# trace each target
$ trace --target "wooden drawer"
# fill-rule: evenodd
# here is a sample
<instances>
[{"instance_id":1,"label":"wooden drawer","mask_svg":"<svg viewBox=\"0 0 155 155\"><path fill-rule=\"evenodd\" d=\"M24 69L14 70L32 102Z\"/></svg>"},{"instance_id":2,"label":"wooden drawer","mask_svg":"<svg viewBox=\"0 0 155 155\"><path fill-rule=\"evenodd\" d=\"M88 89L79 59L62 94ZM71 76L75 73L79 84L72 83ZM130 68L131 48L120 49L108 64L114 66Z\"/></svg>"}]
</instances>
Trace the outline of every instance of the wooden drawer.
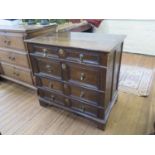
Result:
<instances>
[{"instance_id":1,"label":"wooden drawer","mask_svg":"<svg viewBox=\"0 0 155 155\"><path fill-rule=\"evenodd\" d=\"M50 61L46 59L38 58L34 58L37 59L36 62L38 64L34 64L37 65L38 69L39 70L35 70L34 72L48 74L50 76L56 76L60 78L61 76L61 64L57 61Z\"/></svg>"},{"instance_id":2,"label":"wooden drawer","mask_svg":"<svg viewBox=\"0 0 155 155\"><path fill-rule=\"evenodd\" d=\"M100 101L101 103L101 101L104 102L104 93L99 92L92 90L84 88L71 85L69 89L70 89L70 92L71 96L78 98L79 100L83 100L91 103L92 104L97 105L101 105ZM103 106L103 103L102 104Z\"/></svg>"},{"instance_id":3,"label":"wooden drawer","mask_svg":"<svg viewBox=\"0 0 155 155\"><path fill-rule=\"evenodd\" d=\"M65 97L62 96L55 93L40 89L38 89L38 94L40 97L45 99L51 102L54 102L62 105L66 105L65 104L64 100L65 102Z\"/></svg>"},{"instance_id":4,"label":"wooden drawer","mask_svg":"<svg viewBox=\"0 0 155 155\"><path fill-rule=\"evenodd\" d=\"M25 47L23 39L23 34L21 33L14 33L4 32L0 32L0 47L10 48L15 49L22 51L25 51Z\"/></svg>"},{"instance_id":5,"label":"wooden drawer","mask_svg":"<svg viewBox=\"0 0 155 155\"><path fill-rule=\"evenodd\" d=\"M31 53L35 54L37 56L46 57L44 58L49 57L57 57L58 58L59 57L58 53L59 55L58 50L58 48L56 47L51 47L53 48L46 46L38 45L34 45L31 50Z\"/></svg>"},{"instance_id":6,"label":"wooden drawer","mask_svg":"<svg viewBox=\"0 0 155 155\"><path fill-rule=\"evenodd\" d=\"M79 84L86 85L92 87L94 87L98 89L100 84L100 76L102 71L102 74L106 74L106 70L104 69L89 67L83 65L79 65L71 63L61 62L61 63L57 61L53 60L52 61L42 58L33 58L32 61L34 60L33 66L35 74L36 73L42 73L47 74L50 76L55 76L60 79L62 78L63 80L68 81L74 82Z\"/></svg>"},{"instance_id":7,"label":"wooden drawer","mask_svg":"<svg viewBox=\"0 0 155 155\"><path fill-rule=\"evenodd\" d=\"M78 49L80 50L74 49L66 49L66 58L72 61L75 61L81 63L97 64L100 64L100 57L99 53L91 52L89 50L89 52L82 50Z\"/></svg>"},{"instance_id":8,"label":"wooden drawer","mask_svg":"<svg viewBox=\"0 0 155 155\"><path fill-rule=\"evenodd\" d=\"M38 89L38 94L41 98L45 98L44 99L49 101L52 102L68 107L70 107L70 108L83 113L93 116L97 117L99 108L97 107L92 106L85 103L81 102L71 99L68 98L62 95L52 92L42 89ZM100 109L101 112L101 110L103 111L104 109Z\"/></svg>"},{"instance_id":9,"label":"wooden drawer","mask_svg":"<svg viewBox=\"0 0 155 155\"><path fill-rule=\"evenodd\" d=\"M73 100L71 100L71 108L75 110L86 114L89 115L96 117L97 117L98 113L98 108L90 105L85 104L81 102Z\"/></svg>"},{"instance_id":10,"label":"wooden drawer","mask_svg":"<svg viewBox=\"0 0 155 155\"><path fill-rule=\"evenodd\" d=\"M63 91L63 83L59 82L58 81L45 78L41 77L43 78L39 77L37 77L36 76L37 86L42 87L44 87L52 90L57 91L62 93Z\"/></svg>"},{"instance_id":11,"label":"wooden drawer","mask_svg":"<svg viewBox=\"0 0 155 155\"><path fill-rule=\"evenodd\" d=\"M29 68L29 65L27 53L18 52L17 54L17 52L13 52L8 50L0 49L0 60L3 61L16 65L18 65L24 67Z\"/></svg>"},{"instance_id":12,"label":"wooden drawer","mask_svg":"<svg viewBox=\"0 0 155 155\"><path fill-rule=\"evenodd\" d=\"M92 103L90 104L98 105L103 105L103 103L101 104L100 101L104 102L104 93L102 92L100 92L86 88L81 87L77 86L74 85L69 83L69 84L57 81L57 80L45 78L46 77L41 77L37 76L36 78L37 84L37 86L47 88L57 92L64 93L64 94L72 97L72 98L76 98L80 100L84 100L84 101Z\"/></svg>"},{"instance_id":13,"label":"wooden drawer","mask_svg":"<svg viewBox=\"0 0 155 155\"><path fill-rule=\"evenodd\" d=\"M93 51L89 51L77 49L72 49L59 47L49 46L38 45L34 45L32 46L31 47L31 53L35 54L34 55L46 58L59 58L64 59L75 62L80 63L90 64L94 64L98 65L99 64L105 66L107 66L107 54L99 53Z\"/></svg>"},{"instance_id":14,"label":"wooden drawer","mask_svg":"<svg viewBox=\"0 0 155 155\"><path fill-rule=\"evenodd\" d=\"M7 76L15 79L18 80L31 84L32 84L32 79L31 72L29 70L25 70L25 69L13 66L3 62L1 62L3 73L3 74Z\"/></svg>"},{"instance_id":15,"label":"wooden drawer","mask_svg":"<svg viewBox=\"0 0 155 155\"><path fill-rule=\"evenodd\" d=\"M79 82L83 85L87 85L92 86L98 88L99 88L100 82L100 75L101 69L91 67L87 67L83 65L79 65L68 63L67 66L68 64L69 71L68 80L74 82ZM105 71L104 69L103 71Z\"/></svg>"}]
</instances>

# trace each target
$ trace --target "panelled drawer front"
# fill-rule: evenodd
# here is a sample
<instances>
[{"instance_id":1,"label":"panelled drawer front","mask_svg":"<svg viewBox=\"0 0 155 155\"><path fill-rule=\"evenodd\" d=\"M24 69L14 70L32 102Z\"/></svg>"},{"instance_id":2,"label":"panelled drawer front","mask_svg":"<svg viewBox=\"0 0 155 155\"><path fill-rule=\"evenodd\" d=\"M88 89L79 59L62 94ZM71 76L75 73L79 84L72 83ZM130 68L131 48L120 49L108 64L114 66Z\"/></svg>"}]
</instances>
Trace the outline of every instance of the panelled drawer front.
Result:
<instances>
[{"instance_id":1,"label":"panelled drawer front","mask_svg":"<svg viewBox=\"0 0 155 155\"><path fill-rule=\"evenodd\" d=\"M54 89L52 90L58 91L62 93L63 91L63 83L59 82L55 80L51 80L50 78L50 80L46 78L43 78L37 77L37 85L43 87L45 87L49 89Z\"/></svg>"},{"instance_id":2,"label":"panelled drawer front","mask_svg":"<svg viewBox=\"0 0 155 155\"><path fill-rule=\"evenodd\" d=\"M3 69L4 75L5 75L12 78L22 81L27 83L32 84L32 80L31 73L30 71L24 70L23 69L8 65L9 64L1 63Z\"/></svg>"},{"instance_id":3,"label":"panelled drawer front","mask_svg":"<svg viewBox=\"0 0 155 155\"><path fill-rule=\"evenodd\" d=\"M24 67L29 68L29 64L27 54L25 53L18 53L7 51L0 50L0 60L3 61L16 65L18 65Z\"/></svg>"},{"instance_id":4,"label":"panelled drawer front","mask_svg":"<svg viewBox=\"0 0 155 155\"><path fill-rule=\"evenodd\" d=\"M38 95L43 98L49 101L58 103L59 104L64 105L65 97L62 96L51 92L39 89L38 90Z\"/></svg>"},{"instance_id":5,"label":"panelled drawer front","mask_svg":"<svg viewBox=\"0 0 155 155\"><path fill-rule=\"evenodd\" d=\"M76 97L81 100L84 100L92 103L93 104L98 105L101 97L104 98L104 94L101 95L100 93L95 91L79 87L74 86L70 86L70 90L71 96Z\"/></svg>"},{"instance_id":6,"label":"panelled drawer front","mask_svg":"<svg viewBox=\"0 0 155 155\"><path fill-rule=\"evenodd\" d=\"M100 73L99 69L95 68L78 65L68 63L70 64L68 64L69 68L69 74L70 72L69 79L69 80L77 82L82 82L80 83L91 85L97 87L99 86Z\"/></svg>"},{"instance_id":7,"label":"panelled drawer front","mask_svg":"<svg viewBox=\"0 0 155 155\"><path fill-rule=\"evenodd\" d=\"M25 51L25 47L23 39L23 34L19 33L12 33L4 32L0 32L0 47L10 48L19 50L24 51Z\"/></svg>"},{"instance_id":8,"label":"panelled drawer front","mask_svg":"<svg viewBox=\"0 0 155 155\"><path fill-rule=\"evenodd\" d=\"M79 65L71 63L61 62L53 60L52 61L47 59L41 58L35 58L37 57L33 58L36 63L32 64L35 65L36 65L37 62L37 67L34 66L35 69L34 70L35 73L42 73L47 74L50 76L55 76L60 79L62 78L63 80L68 81L74 82L96 88L99 88L100 82L100 76L101 72L104 72L105 75L105 69L100 70L102 69L95 67L96 68L91 67L87 67L83 65Z\"/></svg>"},{"instance_id":9,"label":"panelled drawer front","mask_svg":"<svg viewBox=\"0 0 155 155\"><path fill-rule=\"evenodd\" d=\"M82 50L78 49L80 50L74 49L67 49L66 52L66 58L70 60L82 63L96 64L100 64L100 57L99 53L92 52L88 51L90 52Z\"/></svg>"},{"instance_id":10,"label":"panelled drawer front","mask_svg":"<svg viewBox=\"0 0 155 155\"><path fill-rule=\"evenodd\" d=\"M88 89L73 85L64 83L62 82L60 82L56 80L49 79L42 77L38 77L38 75L36 79L37 81L37 86L42 87L44 87L52 90L57 91L61 93L63 93L68 96L70 96L74 98L76 98L80 100L85 100L83 101L90 102L92 104L96 105L100 105L100 101L102 100L103 102L104 98L104 93L98 92L97 91Z\"/></svg>"},{"instance_id":11,"label":"panelled drawer front","mask_svg":"<svg viewBox=\"0 0 155 155\"><path fill-rule=\"evenodd\" d=\"M51 76L51 75L56 76L60 78L61 76L61 64L57 61L50 61L45 59L41 59L37 58L38 71L35 72L38 72L48 74Z\"/></svg>"},{"instance_id":12,"label":"panelled drawer front","mask_svg":"<svg viewBox=\"0 0 155 155\"><path fill-rule=\"evenodd\" d=\"M98 108L94 107L93 106L84 104L84 103L73 100L71 102L71 108L77 111L87 114L92 116L97 117L98 112Z\"/></svg>"},{"instance_id":13,"label":"panelled drawer front","mask_svg":"<svg viewBox=\"0 0 155 155\"><path fill-rule=\"evenodd\" d=\"M34 45L31 52L36 55L43 57L58 57L58 48L56 47L50 47L38 45Z\"/></svg>"},{"instance_id":14,"label":"panelled drawer front","mask_svg":"<svg viewBox=\"0 0 155 155\"><path fill-rule=\"evenodd\" d=\"M96 107L86 104L82 102L77 101L72 99L69 99L61 95L59 95L55 93L47 91L40 89L38 89L38 94L40 97L45 99L51 102L53 102L64 106L69 107L72 109L76 110L76 111L84 113L92 116L97 117L98 113L98 110L100 110Z\"/></svg>"},{"instance_id":15,"label":"panelled drawer front","mask_svg":"<svg viewBox=\"0 0 155 155\"><path fill-rule=\"evenodd\" d=\"M60 47L47 46L39 45L33 45L31 50L31 54L32 53L39 56L43 57L47 58L45 57L59 58L63 59L68 60L79 63L91 64L95 64L97 65L99 64L103 66L107 66L107 54L100 53L96 52L94 52L78 49L72 49Z\"/></svg>"}]
</instances>

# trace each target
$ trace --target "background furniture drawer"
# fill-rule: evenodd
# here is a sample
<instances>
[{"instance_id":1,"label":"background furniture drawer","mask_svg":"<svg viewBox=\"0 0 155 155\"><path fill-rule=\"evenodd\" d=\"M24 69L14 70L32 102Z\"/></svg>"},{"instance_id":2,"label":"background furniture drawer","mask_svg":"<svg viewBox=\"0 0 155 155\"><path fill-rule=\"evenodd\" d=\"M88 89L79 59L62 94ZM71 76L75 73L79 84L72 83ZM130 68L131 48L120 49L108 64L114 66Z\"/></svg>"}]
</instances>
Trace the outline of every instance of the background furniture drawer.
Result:
<instances>
[{"instance_id":1,"label":"background furniture drawer","mask_svg":"<svg viewBox=\"0 0 155 155\"><path fill-rule=\"evenodd\" d=\"M31 73L29 70L25 70L24 68L21 68L7 64L8 63L1 62L1 63L3 70L3 74L9 77L22 81L27 83L32 84L32 80Z\"/></svg>"},{"instance_id":2,"label":"background furniture drawer","mask_svg":"<svg viewBox=\"0 0 155 155\"><path fill-rule=\"evenodd\" d=\"M0 60L3 61L16 65L18 65L24 67L29 68L29 66L28 57L26 53L20 53L22 52L18 53L20 52L16 53L18 52L13 52L8 50L0 49Z\"/></svg>"},{"instance_id":3,"label":"background furniture drawer","mask_svg":"<svg viewBox=\"0 0 155 155\"><path fill-rule=\"evenodd\" d=\"M36 72L43 73L47 74L51 76L56 76L60 78L61 76L61 64L59 62L55 61L50 61L46 59L40 58L34 58L37 59L37 64L34 65L37 65L38 69L39 70L33 71Z\"/></svg>"},{"instance_id":4,"label":"background furniture drawer","mask_svg":"<svg viewBox=\"0 0 155 155\"><path fill-rule=\"evenodd\" d=\"M55 91L63 92L63 83L59 82L55 80L47 79L48 78L39 77L37 76L36 78L37 84L40 88L41 85L41 87L45 87L49 89L51 89Z\"/></svg>"},{"instance_id":5,"label":"background furniture drawer","mask_svg":"<svg viewBox=\"0 0 155 155\"><path fill-rule=\"evenodd\" d=\"M4 32L0 32L0 47L10 48L19 50L24 51L25 51L25 47L23 39L23 34L21 33L14 33Z\"/></svg>"}]
</instances>

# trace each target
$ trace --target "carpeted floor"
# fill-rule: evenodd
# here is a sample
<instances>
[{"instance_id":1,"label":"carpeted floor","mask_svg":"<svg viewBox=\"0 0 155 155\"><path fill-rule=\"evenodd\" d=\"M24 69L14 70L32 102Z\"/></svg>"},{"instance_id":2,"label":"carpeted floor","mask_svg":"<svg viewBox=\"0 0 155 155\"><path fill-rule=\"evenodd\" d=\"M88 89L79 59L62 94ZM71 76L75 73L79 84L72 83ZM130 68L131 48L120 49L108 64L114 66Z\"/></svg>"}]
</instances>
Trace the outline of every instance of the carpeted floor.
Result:
<instances>
[{"instance_id":1,"label":"carpeted floor","mask_svg":"<svg viewBox=\"0 0 155 155\"><path fill-rule=\"evenodd\" d=\"M131 66L127 65L123 65L121 68L120 78L119 85L119 90L123 91L124 92L131 93L140 96L148 96L150 92L151 82L152 84L154 70L145 68L143 67Z\"/></svg>"}]
</instances>

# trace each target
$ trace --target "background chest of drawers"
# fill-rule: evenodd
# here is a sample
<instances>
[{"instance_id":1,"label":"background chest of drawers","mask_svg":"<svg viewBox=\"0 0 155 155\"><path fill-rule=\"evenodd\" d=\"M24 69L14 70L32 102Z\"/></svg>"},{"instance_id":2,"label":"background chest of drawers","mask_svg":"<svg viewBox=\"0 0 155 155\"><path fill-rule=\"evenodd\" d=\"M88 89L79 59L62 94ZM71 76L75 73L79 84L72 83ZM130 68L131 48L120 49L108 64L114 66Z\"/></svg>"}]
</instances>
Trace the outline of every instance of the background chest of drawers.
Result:
<instances>
[{"instance_id":1,"label":"background chest of drawers","mask_svg":"<svg viewBox=\"0 0 155 155\"><path fill-rule=\"evenodd\" d=\"M8 79L26 86L34 88L33 87L33 80L32 76L30 63L26 45L23 40L41 35L44 35L56 32L56 24L52 24L54 25L44 26L38 25L28 26L24 25L12 26L0 26L0 66L1 64L0 71L0 76L4 78Z\"/></svg>"},{"instance_id":2,"label":"background chest of drawers","mask_svg":"<svg viewBox=\"0 0 155 155\"><path fill-rule=\"evenodd\" d=\"M32 65L33 72L36 77L36 83L38 90L39 101L42 106L53 105L60 108L70 111L90 119L98 123L98 127L103 129L104 128L113 105L117 99L119 73L120 67L123 43L125 36L113 35L104 35L85 33L81 33L70 32L66 33L56 33L50 36L46 37L38 37L31 39L25 41L28 43L28 49L30 54L30 58Z\"/></svg>"}]
</instances>

